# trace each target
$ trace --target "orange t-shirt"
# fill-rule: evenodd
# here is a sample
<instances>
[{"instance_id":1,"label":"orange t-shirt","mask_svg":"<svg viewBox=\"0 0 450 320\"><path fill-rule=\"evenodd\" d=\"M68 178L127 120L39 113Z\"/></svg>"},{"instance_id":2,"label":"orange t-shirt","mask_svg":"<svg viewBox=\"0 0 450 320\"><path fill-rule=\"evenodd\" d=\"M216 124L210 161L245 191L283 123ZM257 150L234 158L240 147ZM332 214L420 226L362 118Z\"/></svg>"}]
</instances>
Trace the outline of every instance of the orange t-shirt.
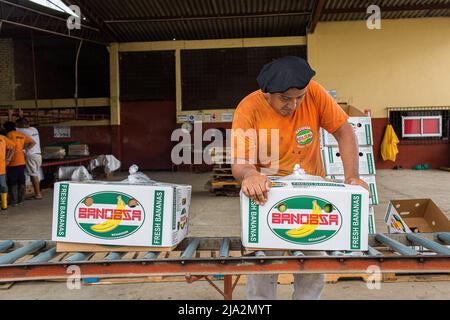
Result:
<instances>
[{"instance_id":1,"label":"orange t-shirt","mask_svg":"<svg viewBox=\"0 0 450 320\"><path fill-rule=\"evenodd\" d=\"M266 100L260 89L250 94L241 101L234 114L233 127L233 158L235 163L239 160L249 163L255 164L253 160L256 153L257 169L266 168L275 169L269 174L280 175L288 175L292 173L295 164L299 164L308 174L324 176L324 170L320 152L320 145L319 128L321 127L331 133L335 132L339 128L347 121L348 116L326 91L321 85L314 81L310 81L305 96L293 114L285 117L277 113ZM276 133L271 134L271 129L278 129L279 139L279 148L278 157L271 151L276 139ZM249 129L255 129L257 134L252 136L242 133ZM259 131L259 129L267 129L266 133ZM260 148L268 147L261 152Z\"/></svg>"},{"instance_id":2,"label":"orange t-shirt","mask_svg":"<svg viewBox=\"0 0 450 320\"><path fill-rule=\"evenodd\" d=\"M33 141L31 137L25 135L17 131L12 131L8 133L7 137L12 140L15 144L16 150L15 148L15 153L12 158L11 161L8 166L12 167L17 166L25 165L24 145L27 143L31 143Z\"/></svg>"},{"instance_id":3,"label":"orange t-shirt","mask_svg":"<svg viewBox=\"0 0 450 320\"><path fill-rule=\"evenodd\" d=\"M7 150L11 150L15 148L15 144L13 141L6 137L2 135L0 135L0 175L2 175L6 174L6 154Z\"/></svg>"}]
</instances>

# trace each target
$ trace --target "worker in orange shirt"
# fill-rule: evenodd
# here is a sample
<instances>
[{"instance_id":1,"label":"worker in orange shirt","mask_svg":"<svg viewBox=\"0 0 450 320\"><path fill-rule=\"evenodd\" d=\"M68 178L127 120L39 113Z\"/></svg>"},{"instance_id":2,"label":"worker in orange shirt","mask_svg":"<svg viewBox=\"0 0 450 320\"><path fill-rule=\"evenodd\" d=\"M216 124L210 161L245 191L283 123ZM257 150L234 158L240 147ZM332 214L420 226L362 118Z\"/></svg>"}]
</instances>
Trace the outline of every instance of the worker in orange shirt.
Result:
<instances>
[{"instance_id":1,"label":"worker in orange shirt","mask_svg":"<svg viewBox=\"0 0 450 320\"><path fill-rule=\"evenodd\" d=\"M347 121L348 116L319 83L311 80L315 73L306 61L298 57L288 56L270 62L263 67L257 79L258 84L261 89L249 94L239 104L234 114L232 135L233 139L233 157L232 172L234 177L241 181L242 192L258 204L263 205L267 202L270 183L267 174L284 176L292 173L295 165L299 164L308 175L325 176L320 152L319 129L323 128L334 135L338 143L344 167L345 183L360 185L369 190L367 184L359 178L358 165L358 149L355 135L351 126ZM293 299L319 299L324 287L324 274L295 274ZM277 274L249 275L247 279L247 298L252 299L276 299ZM306 255L326 255L321 251L302 251ZM281 255L279 251L267 251L265 255ZM255 131L256 135L244 133Z\"/></svg>"},{"instance_id":2,"label":"worker in orange shirt","mask_svg":"<svg viewBox=\"0 0 450 320\"><path fill-rule=\"evenodd\" d=\"M14 154L15 150L15 143L11 140L5 136L6 132L0 132L0 184L1 206L1 210L6 210L7 206L8 188L6 174L6 166L8 162Z\"/></svg>"},{"instance_id":3,"label":"worker in orange shirt","mask_svg":"<svg viewBox=\"0 0 450 320\"><path fill-rule=\"evenodd\" d=\"M11 159L7 168L7 174L8 186L11 199L11 205L14 206L23 202L25 193L25 167L26 163L25 158L24 149L30 149L35 145L35 141L30 137L16 131L15 124L8 120L4 125L5 130L7 133L7 137L15 143L15 152Z\"/></svg>"}]
</instances>

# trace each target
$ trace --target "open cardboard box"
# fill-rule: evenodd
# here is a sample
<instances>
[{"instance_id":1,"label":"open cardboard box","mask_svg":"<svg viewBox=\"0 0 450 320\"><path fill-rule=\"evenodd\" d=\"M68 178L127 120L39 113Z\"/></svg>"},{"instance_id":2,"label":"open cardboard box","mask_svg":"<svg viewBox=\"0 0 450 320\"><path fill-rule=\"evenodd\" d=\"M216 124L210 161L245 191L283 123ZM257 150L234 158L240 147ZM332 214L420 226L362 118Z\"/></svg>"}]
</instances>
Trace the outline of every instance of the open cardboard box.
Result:
<instances>
[{"instance_id":1,"label":"open cardboard box","mask_svg":"<svg viewBox=\"0 0 450 320\"><path fill-rule=\"evenodd\" d=\"M366 117L366 114L362 111L355 107L347 104L345 103L339 103L339 105L347 114L348 115L352 117Z\"/></svg>"},{"instance_id":2,"label":"open cardboard box","mask_svg":"<svg viewBox=\"0 0 450 320\"><path fill-rule=\"evenodd\" d=\"M362 146L365 145L373 145L373 140L371 118L355 107L347 104L339 104L340 106L349 117L348 121L352 126L355 133L357 139L358 145ZM320 141L322 147L327 146L338 146L337 140L332 135L322 128L320 130Z\"/></svg>"},{"instance_id":3,"label":"open cardboard box","mask_svg":"<svg viewBox=\"0 0 450 320\"><path fill-rule=\"evenodd\" d=\"M410 231L423 233L434 232L450 232L450 221L446 215L441 210L431 199L409 199L405 200L391 200L388 206L385 220L388 225L388 232L402 232L390 227L390 218L394 215L400 216L401 220L407 225L406 232Z\"/></svg>"}]
</instances>

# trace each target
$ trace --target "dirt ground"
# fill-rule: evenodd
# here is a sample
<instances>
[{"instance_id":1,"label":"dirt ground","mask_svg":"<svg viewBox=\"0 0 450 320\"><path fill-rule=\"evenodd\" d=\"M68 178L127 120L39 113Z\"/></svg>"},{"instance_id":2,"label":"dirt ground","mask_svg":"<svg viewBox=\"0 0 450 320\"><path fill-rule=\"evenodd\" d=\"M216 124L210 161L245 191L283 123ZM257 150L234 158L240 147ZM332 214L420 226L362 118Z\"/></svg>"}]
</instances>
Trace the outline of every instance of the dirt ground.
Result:
<instances>
[{"instance_id":1,"label":"dirt ground","mask_svg":"<svg viewBox=\"0 0 450 320\"><path fill-rule=\"evenodd\" d=\"M108 285L81 285L81 289L69 290L65 282L38 282L17 283L7 290L0 290L0 299L176 299L187 300L196 299L200 300L221 299L221 295L205 281L189 284L181 282ZM189 236L240 236L239 197L216 197L203 188L209 177L209 173L197 174L193 173L149 172L148 175L155 180L191 184L193 188ZM450 215L450 172L434 170L424 171L402 170L377 170L377 182L380 204L375 207L376 226L377 232L386 232L386 227L383 220L388 200L393 199L422 198L432 198L445 214ZM382 283L380 289L369 290L363 281L341 281L336 284L327 284L321 299L450 299L450 281L420 282ZM23 204L0 213L0 239L51 239L52 190L47 188L44 192L45 200L28 200ZM278 285L278 299L290 299L293 290L291 285ZM238 285L234 292L234 299L246 299L245 285ZM223 285L218 281L217 286Z\"/></svg>"}]
</instances>

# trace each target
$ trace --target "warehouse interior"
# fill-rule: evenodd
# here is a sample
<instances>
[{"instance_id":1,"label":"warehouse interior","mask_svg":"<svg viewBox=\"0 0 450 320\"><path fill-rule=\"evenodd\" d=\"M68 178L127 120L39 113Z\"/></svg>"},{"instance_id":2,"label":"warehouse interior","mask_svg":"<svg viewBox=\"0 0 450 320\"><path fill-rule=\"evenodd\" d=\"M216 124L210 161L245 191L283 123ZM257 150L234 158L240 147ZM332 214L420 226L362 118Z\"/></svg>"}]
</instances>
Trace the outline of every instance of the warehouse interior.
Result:
<instances>
[{"instance_id":1,"label":"warehouse interior","mask_svg":"<svg viewBox=\"0 0 450 320\"><path fill-rule=\"evenodd\" d=\"M97 156L110 155L120 161L120 168L110 172L88 172L97 180L121 181L127 178L129 166L135 165L150 178L159 181L192 185L189 232L191 237L240 237L239 184L233 178L218 181L220 188L215 188L215 164L204 161L178 164L173 162L172 151L180 141L172 137L176 129L184 128L193 141L198 138L195 128L200 125L200 139L210 129L231 130L234 110L245 96L259 88L255 78L266 63L284 56L297 56L306 60L316 72L314 80L320 83L340 105L358 109L362 116L370 117L373 153L373 165L376 169L377 204L373 205L375 229L383 234L388 231L385 219L386 209L392 199L432 199L445 217L450 218L450 54L450 3L446 0L373 1L307 0L254 1L250 0L130 0L66 0L58 1L0 0L0 123L24 115L39 132L41 148L63 148L71 144L87 145L88 153L79 158L47 159L54 164L43 168L41 186L44 199L40 201L26 200L23 204L0 213L0 239L35 240L52 238L53 182L65 180L59 176L61 167L86 164ZM101 294L105 299L222 299L206 281L192 283L167 281L113 284L115 291L109 291L110 285L84 285L82 294L66 289L65 282L16 282L0 292L0 299L80 299ZM450 299L448 272L422 282L404 281L382 282L382 290L369 290L360 278L325 284L324 299ZM395 161L384 160L381 150L388 124L392 126L399 139ZM380 29L369 25L375 11L367 11L372 4L381 10ZM279 285L279 299L290 299L293 286ZM201 153L211 140L204 139L187 157L194 162L196 151ZM233 298L246 299L245 286L237 285ZM423 123L428 119L431 124L427 135ZM407 133L416 129L414 120L420 122L419 132ZM27 186L27 198L33 197L32 188ZM70 5L76 16L63 11Z\"/></svg>"}]
</instances>

